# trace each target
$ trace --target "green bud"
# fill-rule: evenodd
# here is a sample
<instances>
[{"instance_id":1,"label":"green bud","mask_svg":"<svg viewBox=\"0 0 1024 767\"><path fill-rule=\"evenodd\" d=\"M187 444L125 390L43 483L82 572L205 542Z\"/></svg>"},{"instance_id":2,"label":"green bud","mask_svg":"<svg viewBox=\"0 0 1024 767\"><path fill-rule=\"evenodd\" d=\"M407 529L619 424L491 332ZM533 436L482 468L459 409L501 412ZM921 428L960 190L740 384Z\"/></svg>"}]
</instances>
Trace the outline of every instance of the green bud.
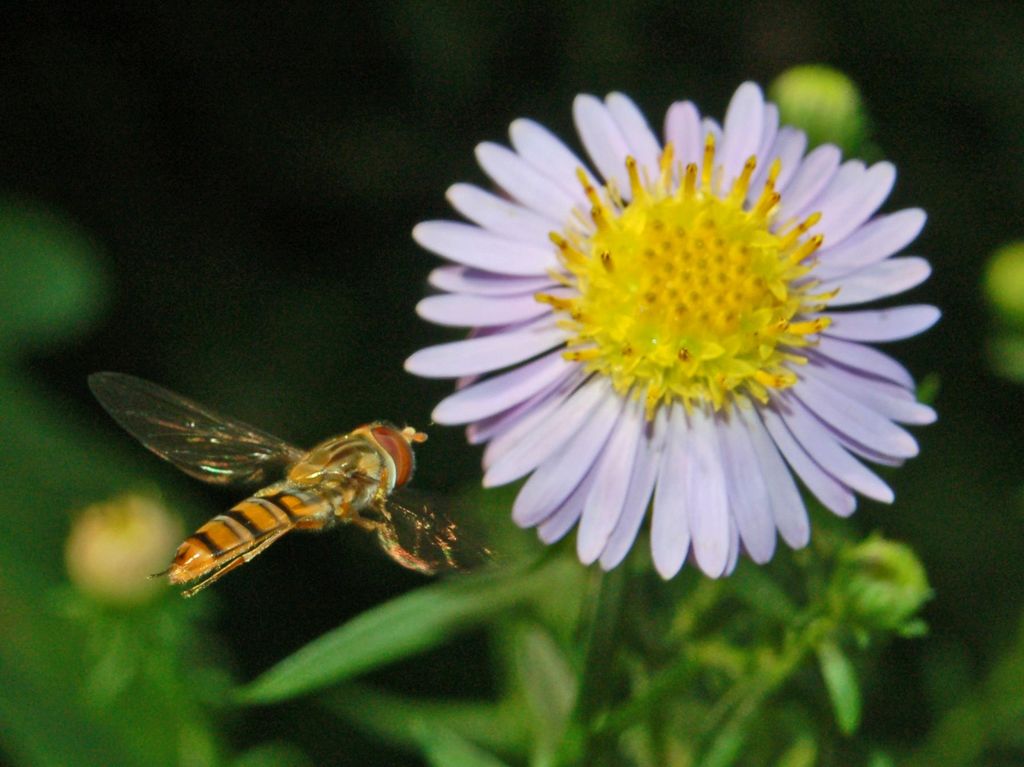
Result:
<instances>
[{"instance_id":1,"label":"green bud","mask_svg":"<svg viewBox=\"0 0 1024 767\"><path fill-rule=\"evenodd\" d=\"M1024 327L1024 240L1004 245L993 254L989 260L984 278L984 291L989 302L1002 319Z\"/></svg>"},{"instance_id":2,"label":"green bud","mask_svg":"<svg viewBox=\"0 0 1024 767\"><path fill-rule=\"evenodd\" d=\"M769 97L779 106L782 123L799 127L807 133L810 145L835 143L848 154L859 152L866 133L866 120L859 91L851 79L837 70L821 65L804 65L789 69L774 80L769 88Z\"/></svg>"},{"instance_id":3,"label":"green bud","mask_svg":"<svg viewBox=\"0 0 1024 767\"><path fill-rule=\"evenodd\" d=\"M875 535L845 551L841 556L835 580L835 587L847 613L865 628L917 635L921 632L922 624L914 616L932 594L924 568L914 552L909 547Z\"/></svg>"}]
</instances>

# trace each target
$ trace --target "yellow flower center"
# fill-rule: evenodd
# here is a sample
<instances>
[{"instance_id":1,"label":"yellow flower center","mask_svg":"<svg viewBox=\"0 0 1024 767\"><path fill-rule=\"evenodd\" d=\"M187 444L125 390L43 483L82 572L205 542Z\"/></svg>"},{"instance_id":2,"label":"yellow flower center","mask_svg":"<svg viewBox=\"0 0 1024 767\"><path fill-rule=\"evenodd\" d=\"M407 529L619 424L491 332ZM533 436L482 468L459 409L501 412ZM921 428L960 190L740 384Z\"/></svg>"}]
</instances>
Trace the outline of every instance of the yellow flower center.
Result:
<instances>
[{"instance_id":1,"label":"yellow flower center","mask_svg":"<svg viewBox=\"0 0 1024 767\"><path fill-rule=\"evenodd\" d=\"M713 137L708 137L700 173L696 163L673 167L671 144L661 154L657 179L642 181L635 161L627 157L632 200L625 204L612 184L598 191L581 170L578 174L591 205L592 233L551 234L566 272L554 276L576 295L537 294L537 300L549 304L563 316L562 324L571 334L565 357L585 364L588 370L608 376L618 391L644 397L649 418L660 405L679 400L688 407L707 401L716 409L729 406L735 398L749 396L766 403L770 390L789 387L797 380L788 365L807 362L792 350L805 346L830 323L827 317L795 322L794 317L819 313L834 294L810 295L816 283L803 279L815 264L810 257L822 244L822 236L803 237L821 217L816 213L783 231L771 231L780 200L774 185L780 169L778 160L770 168L760 196L751 206L744 204L757 159L751 156L730 189L716 192Z\"/></svg>"}]
</instances>

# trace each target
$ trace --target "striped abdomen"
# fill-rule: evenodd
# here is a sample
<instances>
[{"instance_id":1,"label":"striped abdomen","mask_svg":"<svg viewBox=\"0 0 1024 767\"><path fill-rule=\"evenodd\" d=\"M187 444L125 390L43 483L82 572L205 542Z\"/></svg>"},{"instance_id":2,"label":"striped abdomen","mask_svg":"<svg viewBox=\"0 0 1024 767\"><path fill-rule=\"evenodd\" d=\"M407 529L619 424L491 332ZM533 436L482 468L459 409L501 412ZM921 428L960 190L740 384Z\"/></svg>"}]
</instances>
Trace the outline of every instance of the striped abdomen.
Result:
<instances>
[{"instance_id":1,"label":"striped abdomen","mask_svg":"<svg viewBox=\"0 0 1024 767\"><path fill-rule=\"evenodd\" d=\"M287 489L248 498L237 504L224 514L219 515L207 522L181 544L167 573L171 583L185 583L199 578L251 552L292 529L320 529L335 521L334 505L322 496L295 489Z\"/></svg>"}]
</instances>

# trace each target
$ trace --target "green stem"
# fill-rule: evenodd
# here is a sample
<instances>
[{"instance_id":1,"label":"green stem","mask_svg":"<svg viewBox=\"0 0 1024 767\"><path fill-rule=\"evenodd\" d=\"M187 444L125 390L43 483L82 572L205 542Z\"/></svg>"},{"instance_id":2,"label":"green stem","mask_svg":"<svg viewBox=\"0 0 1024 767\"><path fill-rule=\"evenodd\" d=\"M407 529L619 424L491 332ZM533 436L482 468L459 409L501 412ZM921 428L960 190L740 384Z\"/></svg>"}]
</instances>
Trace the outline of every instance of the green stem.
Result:
<instances>
[{"instance_id":1,"label":"green stem","mask_svg":"<svg viewBox=\"0 0 1024 767\"><path fill-rule=\"evenodd\" d=\"M742 747L747 725L764 702L780 687L784 684L820 642L835 629L834 618L822 618L806 622L800 633L776 656L758 669L753 676L740 682L722 698L705 720L702 727L703 732L716 732L714 739L700 762L700 767L724 767L732 763Z\"/></svg>"},{"instance_id":2,"label":"green stem","mask_svg":"<svg viewBox=\"0 0 1024 767\"><path fill-rule=\"evenodd\" d=\"M604 711L610 699L621 615L622 597L626 582L626 568L621 567L607 573L596 573L592 582L589 614L586 618L584 664L571 725L555 764L577 764L600 765L608 755L609 749L599 747L592 735L594 722Z\"/></svg>"},{"instance_id":3,"label":"green stem","mask_svg":"<svg viewBox=\"0 0 1024 767\"><path fill-rule=\"evenodd\" d=\"M665 700L677 693L679 689L690 681L699 664L691 654L684 654L676 663L660 674L654 682L641 693L597 720L593 731L596 736L605 737L617 735L646 720L658 709Z\"/></svg>"},{"instance_id":4,"label":"green stem","mask_svg":"<svg viewBox=\"0 0 1024 767\"><path fill-rule=\"evenodd\" d=\"M693 634L706 614L717 604L721 594L721 582L704 579L690 594L673 627L680 634L682 643L686 648L675 663L659 673L647 687L637 692L629 700L596 719L593 726L593 733L603 738L616 736L636 725L649 720L656 714L663 702L691 683L692 678L706 660L693 643Z\"/></svg>"}]
</instances>

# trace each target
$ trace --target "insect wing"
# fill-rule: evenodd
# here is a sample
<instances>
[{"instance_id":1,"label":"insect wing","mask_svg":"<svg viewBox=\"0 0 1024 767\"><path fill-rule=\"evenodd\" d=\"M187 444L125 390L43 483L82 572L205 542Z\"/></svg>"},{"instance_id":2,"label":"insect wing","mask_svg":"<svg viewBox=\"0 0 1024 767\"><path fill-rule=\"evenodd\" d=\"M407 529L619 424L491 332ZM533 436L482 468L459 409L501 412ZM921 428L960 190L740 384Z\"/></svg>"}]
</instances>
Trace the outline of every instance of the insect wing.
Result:
<instances>
[{"instance_id":1,"label":"insect wing","mask_svg":"<svg viewBox=\"0 0 1024 767\"><path fill-rule=\"evenodd\" d=\"M88 380L92 392L114 419L147 448L191 476L213 484L264 481L269 473L301 458L305 453L273 436L240 421L221 416L185 398L147 381L124 374L104 372L91 375Z\"/></svg>"},{"instance_id":2,"label":"insect wing","mask_svg":"<svg viewBox=\"0 0 1024 767\"><path fill-rule=\"evenodd\" d=\"M401 503L389 499L378 504L382 519L377 531L377 540L384 552L396 562L406 568L427 574L433 574L447 570L467 570L480 566L491 558L492 552L469 534L435 504L431 506L423 502L413 502L415 497L405 490Z\"/></svg>"}]
</instances>

